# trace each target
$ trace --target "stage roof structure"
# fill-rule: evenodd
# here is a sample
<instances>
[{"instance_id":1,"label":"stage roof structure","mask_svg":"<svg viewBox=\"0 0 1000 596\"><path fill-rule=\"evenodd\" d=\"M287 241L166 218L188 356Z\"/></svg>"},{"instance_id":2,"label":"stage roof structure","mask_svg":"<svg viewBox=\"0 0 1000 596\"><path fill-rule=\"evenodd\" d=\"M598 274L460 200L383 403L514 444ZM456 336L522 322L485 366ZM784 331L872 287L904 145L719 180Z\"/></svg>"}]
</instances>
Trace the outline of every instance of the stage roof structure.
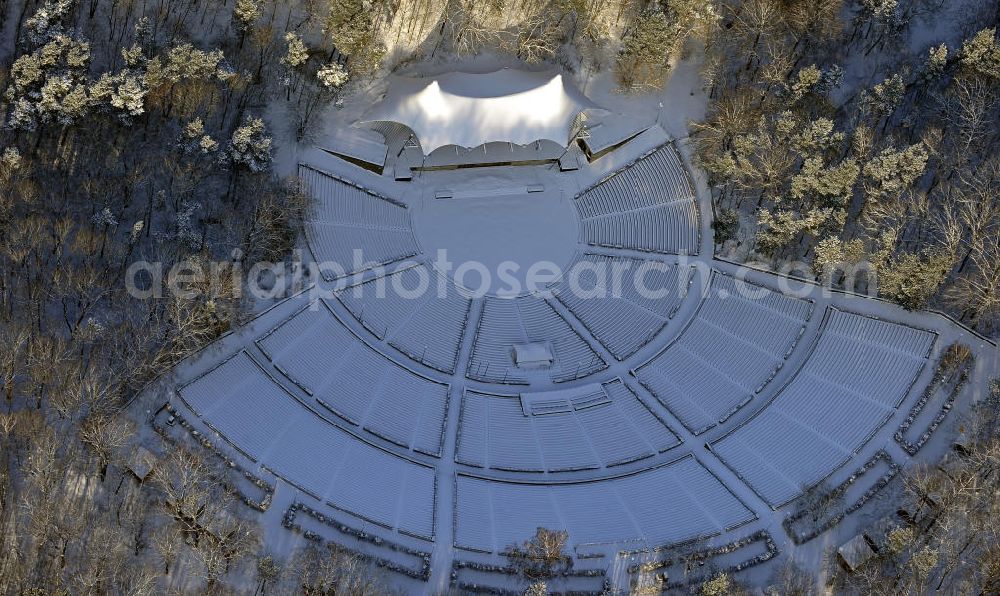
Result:
<instances>
[{"instance_id":1,"label":"stage roof structure","mask_svg":"<svg viewBox=\"0 0 1000 596\"><path fill-rule=\"evenodd\" d=\"M414 131L425 154L447 145L471 148L490 142L507 142L524 145L541 140L551 140L565 147L571 139L574 120L581 111L599 108L555 70L536 72L505 68L487 73L453 72L431 77L392 77L386 96L365 115L363 122L392 121L405 125Z\"/></svg>"}]
</instances>

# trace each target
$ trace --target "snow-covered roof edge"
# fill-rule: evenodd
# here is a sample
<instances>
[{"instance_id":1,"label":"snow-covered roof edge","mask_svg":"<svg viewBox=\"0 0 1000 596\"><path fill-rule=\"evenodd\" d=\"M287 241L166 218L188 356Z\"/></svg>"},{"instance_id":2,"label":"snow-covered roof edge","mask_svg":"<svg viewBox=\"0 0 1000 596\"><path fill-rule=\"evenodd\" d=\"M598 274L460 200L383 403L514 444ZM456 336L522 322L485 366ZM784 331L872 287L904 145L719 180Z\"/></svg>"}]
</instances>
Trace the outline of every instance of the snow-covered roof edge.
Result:
<instances>
[{"instance_id":1,"label":"snow-covered roof edge","mask_svg":"<svg viewBox=\"0 0 1000 596\"><path fill-rule=\"evenodd\" d=\"M585 96L557 70L530 71L506 68L486 73L453 72L431 77L392 76L385 98L365 114L361 122L394 121L413 129L426 155L443 146L477 147L488 142L510 142L523 145L539 140L550 140L565 146L570 140L574 120L581 111L600 107Z\"/></svg>"}]
</instances>

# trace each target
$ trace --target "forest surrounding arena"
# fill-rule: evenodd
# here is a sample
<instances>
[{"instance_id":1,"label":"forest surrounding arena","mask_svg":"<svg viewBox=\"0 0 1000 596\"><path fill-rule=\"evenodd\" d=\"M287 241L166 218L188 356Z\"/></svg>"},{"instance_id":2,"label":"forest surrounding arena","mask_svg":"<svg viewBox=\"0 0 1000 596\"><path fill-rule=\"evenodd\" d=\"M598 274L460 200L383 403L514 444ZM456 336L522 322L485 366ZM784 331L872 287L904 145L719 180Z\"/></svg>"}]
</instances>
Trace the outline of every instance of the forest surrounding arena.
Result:
<instances>
[{"instance_id":1,"label":"forest surrounding arena","mask_svg":"<svg viewBox=\"0 0 1000 596\"><path fill-rule=\"evenodd\" d=\"M142 0L2 0L0 18L0 594L505 594L530 595L1000 593L1000 38L997 0Z\"/></svg>"},{"instance_id":2,"label":"forest surrounding arena","mask_svg":"<svg viewBox=\"0 0 1000 596\"><path fill-rule=\"evenodd\" d=\"M869 499L910 457L892 437L909 420L945 349L958 340L988 355L995 347L937 314L907 312L875 299L835 292L713 258L710 203L686 163L685 148L656 125L619 135L627 139L600 157L571 142L546 166L496 165L490 154L503 147L450 148L453 168L423 172L410 151L421 139L401 124L383 127L387 160L378 173L363 170L334 146L308 154L298 171L317 203L305 227L312 260L343 265L311 279L312 286L277 304L179 369L161 414L178 417L254 473L273 477L278 489L266 518L315 538L347 546L396 574L405 588L522 589L505 564L504 553L542 528L566 530L574 569L562 579L568 591L628 587L647 564L686 544L713 554L711 569L741 570L772 560L789 540L780 526L790 503L818 484L869 487L859 499ZM564 272L534 292L524 271L542 260ZM518 266L503 286L483 276L505 260ZM617 269L635 274L613 292L603 272ZM629 119L607 115L600 126L629 128ZM420 173L403 179L392 175L405 162ZM459 274L464 262L483 264L474 276ZM441 252L458 267L442 268ZM979 370L971 385L986 384Z\"/></svg>"}]
</instances>

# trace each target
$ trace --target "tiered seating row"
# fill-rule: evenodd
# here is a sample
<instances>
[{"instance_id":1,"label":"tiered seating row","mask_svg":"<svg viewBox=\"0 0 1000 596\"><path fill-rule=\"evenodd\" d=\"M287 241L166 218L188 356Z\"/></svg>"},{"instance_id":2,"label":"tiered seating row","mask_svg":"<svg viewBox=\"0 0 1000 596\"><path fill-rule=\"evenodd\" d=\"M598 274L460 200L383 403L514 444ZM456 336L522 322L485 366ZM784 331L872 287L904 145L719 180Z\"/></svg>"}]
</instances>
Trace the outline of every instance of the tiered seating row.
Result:
<instances>
[{"instance_id":1,"label":"tiered seating row","mask_svg":"<svg viewBox=\"0 0 1000 596\"><path fill-rule=\"evenodd\" d=\"M691 270L680 271L677 267L657 262L628 258L597 255L584 255L571 265L567 278L553 289L556 296L617 359L622 360L633 354L649 342L666 325L685 297L689 286Z\"/></svg>"},{"instance_id":2,"label":"tiered seating row","mask_svg":"<svg viewBox=\"0 0 1000 596\"><path fill-rule=\"evenodd\" d=\"M322 172L307 166L302 166L300 172L311 190L318 200L314 212L315 219L323 222L358 226L364 228L375 228L408 230L410 222L406 207L401 203L369 191L328 173Z\"/></svg>"},{"instance_id":3,"label":"tiered seating row","mask_svg":"<svg viewBox=\"0 0 1000 596\"><path fill-rule=\"evenodd\" d=\"M581 224L581 240L589 245L671 254L697 254L699 237L697 204L693 201L683 201L674 203L659 205L640 210L612 214L583 220Z\"/></svg>"},{"instance_id":4,"label":"tiered seating row","mask_svg":"<svg viewBox=\"0 0 1000 596\"><path fill-rule=\"evenodd\" d=\"M317 207L306 227L307 238L317 262L337 264L338 269L329 266L324 269L324 275L331 278L363 270L418 254L419 249L410 229L410 217L405 205L366 190L334 176L301 164L298 173L316 199Z\"/></svg>"},{"instance_id":5,"label":"tiered seating row","mask_svg":"<svg viewBox=\"0 0 1000 596\"><path fill-rule=\"evenodd\" d=\"M554 356L554 362L547 373L556 383L582 377L604 369L608 366L601 358L549 303L538 297L528 296L515 299L487 298L479 321L467 375L471 378L487 382L510 383L525 383L531 372L516 367L513 358L513 345L527 343L549 343Z\"/></svg>"},{"instance_id":6,"label":"tiered seating row","mask_svg":"<svg viewBox=\"0 0 1000 596\"><path fill-rule=\"evenodd\" d=\"M698 434L727 419L759 392L781 367L801 336L812 309L812 302L787 297L765 288L740 282L725 274L714 272L707 292L695 316L678 338L658 355L634 372L640 382L694 433Z\"/></svg>"},{"instance_id":7,"label":"tiered seating row","mask_svg":"<svg viewBox=\"0 0 1000 596\"><path fill-rule=\"evenodd\" d=\"M755 515L691 455L659 467L629 475L589 482L539 484L498 481L462 474L458 475L455 514L455 545L460 548L485 552L501 551L532 536L538 527L566 529L572 546L603 543L612 544L640 541L652 546L670 544L717 534L752 520Z\"/></svg>"},{"instance_id":8,"label":"tiered seating row","mask_svg":"<svg viewBox=\"0 0 1000 596\"><path fill-rule=\"evenodd\" d=\"M257 341L257 345L279 371L316 399L319 404L347 421L400 446L435 456L440 454L443 438L445 413L449 396L448 386L428 379L394 363L360 340L343 325L324 302L318 301L304 308Z\"/></svg>"},{"instance_id":9,"label":"tiered seating row","mask_svg":"<svg viewBox=\"0 0 1000 596\"><path fill-rule=\"evenodd\" d=\"M654 252L689 254L697 253L700 235L697 205L691 185L674 147L666 144L609 176L577 197L576 205L582 220L582 240L591 245L624 248Z\"/></svg>"},{"instance_id":10,"label":"tiered seating row","mask_svg":"<svg viewBox=\"0 0 1000 596\"><path fill-rule=\"evenodd\" d=\"M471 301L461 295L451 283L439 284L438 276L422 264L339 291L337 297L357 320L376 335L411 358L428 366L449 374L455 371L461 341L466 327ZM439 293L439 288L444 288L445 294Z\"/></svg>"},{"instance_id":11,"label":"tiered seating row","mask_svg":"<svg viewBox=\"0 0 1000 596\"><path fill-rule=\"evenodd\" d=\"M619 380L570 390L520 395L497 395L466 391L462 404L456 461L473 466L515 471L552 472L610 467L649 457L678 445L680 440Z\"/></svg>"},{"instance_id":12,"label":"tiered seating row","mask_svg":"<svg viewBox=\"0 0 1000 596\"><path fill-rule=\"evenodd\" d=\"M394 455L365 442L321 418L278 384L245 352L241 352L177 391L183 401L208 424L247 455L290 483L337 508L377 524L428 540L434 536L433 509L436 488L433 468Z\"/></svg>"},{"instance_id":13,"label":"tiered seating row","mask_svg":"<svg viewBox=\"0 0 1000 596\"><path fill-rule=\"evenodd\" d=\"M683 165L673 145L665 144L605 178L597 184L579 195L577 205L580 215L585 218L640 209L671 201L679 201L693 198L694 194Z\"/></svg>"},{"instance_id":14,"label":"tiered seating row","mask_svg":"<svg viewBox=\"0 0 1000 596\"><path fill-rule=\"evenodd\" d=\"M741 426L711 445L712 449L767 502L776 507L784 504L840 467L880 428L907 394L923 367L935 340L936 334L830 308L820 336L806 363L772 401Z\"/></svg>"}]
</instances>

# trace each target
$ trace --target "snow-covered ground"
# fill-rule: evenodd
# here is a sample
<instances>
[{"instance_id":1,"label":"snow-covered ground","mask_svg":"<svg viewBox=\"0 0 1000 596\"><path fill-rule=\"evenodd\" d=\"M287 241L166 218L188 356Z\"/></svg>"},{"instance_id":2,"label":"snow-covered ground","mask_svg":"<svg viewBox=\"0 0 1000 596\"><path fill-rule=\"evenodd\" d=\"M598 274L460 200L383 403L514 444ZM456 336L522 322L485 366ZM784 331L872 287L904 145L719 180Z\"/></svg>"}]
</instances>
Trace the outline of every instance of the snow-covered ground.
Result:
<instances>
[{"instance_id":1,"label":"snow-covered ground","mask_svg":"<svg viewBox=\"0 0 1000 596\"><path fill-rule=\"evenodd\" d=\"M303 538L280 523L293 503L303 504L342 525L333 526L295 509L295 524L397 568L393 576L404 590L420 594L476 583L516 588L521 584L491 566L504 565L500 551L512 542L529 538L536 525L568 530L578 573L553 583L554 588L598 590L603 582L627 592L634 565L668 556L659 549L696 538L715 548L751 536L768 536L718 555L713 564L728 567L756 557L793 558L816 570L825 548L842 543L883 510L875 500L815 540L796 547L781 525L791 499L819 480L836 486L882 451L900 467L940 456L949 446L949 423L913 458L892 439L933 373L938 356L954 341L971 346L977 364L956 410L981 397L1000 368L997 346L934 312L909 312L880 300L838 292L713 258L711 201L702 175L691 167L685 125L703 110L695 63L680 63L664 97L622 98L600 77L585 90L599 104L649 120L650 128L620 148L575 171L562 172L553 164L421 172L405 183L314 152L304 157L319 205L305 232L313 259L339 258L359 247L384 266L347 264L343 275L312 276L310 288L276 304L180 366L145 392L140 406L153 412L166 401L251 470L269 470L279 478L271 507L259 516L274 552L290 549ZM440 247L457 263L474 258L490 269L509 259L523 267L543 259L563 268L576 261L605 259L650 267L675 286L658 300L627 291L607 297L522 296L514 301L459 293L436 259ZM522 368L510 359L513 345L532 345L555 358L550 367ZM407 298L418 270L443 273L445 296L431 280L429 293ZM342 279L363 287L385 279L385 296L353 295ZM763 583L774 562L748 569L746 578ZM344 109L326 122L329 127L360 116ZM569 281L553 276L550 288Z\"/></svg>"}]
</instances>

